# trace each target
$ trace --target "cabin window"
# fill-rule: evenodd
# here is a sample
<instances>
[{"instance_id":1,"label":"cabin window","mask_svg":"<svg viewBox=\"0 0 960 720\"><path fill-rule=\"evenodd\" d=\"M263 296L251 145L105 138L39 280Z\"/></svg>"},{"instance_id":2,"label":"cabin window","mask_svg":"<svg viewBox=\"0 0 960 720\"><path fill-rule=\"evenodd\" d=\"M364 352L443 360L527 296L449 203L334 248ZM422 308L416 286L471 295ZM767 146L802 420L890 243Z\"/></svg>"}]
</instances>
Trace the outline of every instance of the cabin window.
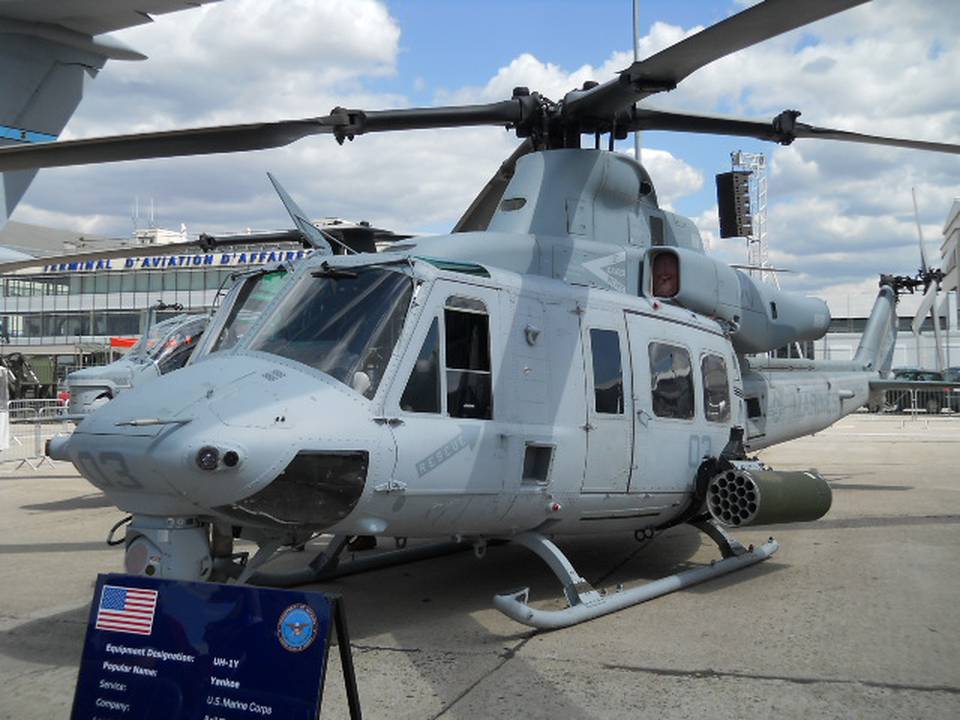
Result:
<instances>
[{"instance_id":1,"label":"cabin window","mask_svg":"<svg viewBox=\"0 0 960 720\"><path fill-rule=\"evenodd\" d=\"M622 414L624 406L623 393L623 380L619 333L614 330L590 329L590 336L596 413Z\"/></svg>"},{"instance_id":2,"label":"cabin window","mask_svg":"<svg viewBox=\"0 0 960 720\"><path fill-rule=\"evenodd\" d=\"M714 422L727 422L730 417L730 402L728 378L725 361L721 356L710 354L703 357L701 364L703 389L704 413L706 420Z\"/></svg>"},{"instance_id":3,"label":"cabin window","mask_svg":"<svg viewBox=\"0 0 960 720\"><path fill-rule=\"evenodd\" d=\"M403 410L412 412L441 413L441 398L439 356L439 326L438 319L434 318L420 351L400 401L400 405Z\"/></svg>"},{"instance_id":4,"label":"cabin window","mask_svg":"<svg viewBox=\"0 0 960 720\"><path fill-rule=\"evenodd\" d=\"M447 412L453 417L492 419L492 380L490 356L489 317L482 302L463 298L450 298L444 312L447 396Z\"/></svg>"},{"instance_id":5,"label":"cabin window","mask_svg":"<svg viewBox=\"0 0 960 720\"><path fill-rule=\"evenodd\" d=\"M669 344L654 342L649 345L649 353L652 399L652 406L656 416L666 418L693 419L695 410L692 371L689 353L685 348Z\"/></svg>"}]
</instances>

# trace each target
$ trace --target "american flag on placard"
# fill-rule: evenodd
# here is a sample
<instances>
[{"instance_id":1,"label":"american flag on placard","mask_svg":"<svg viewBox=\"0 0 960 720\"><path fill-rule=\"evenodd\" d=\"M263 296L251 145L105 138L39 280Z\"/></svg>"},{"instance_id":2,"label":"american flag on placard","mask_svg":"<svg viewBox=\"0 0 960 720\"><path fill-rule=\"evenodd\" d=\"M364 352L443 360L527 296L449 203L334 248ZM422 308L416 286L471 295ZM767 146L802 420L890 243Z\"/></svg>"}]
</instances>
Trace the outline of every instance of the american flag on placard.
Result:
<instances>
[{"instance_id":1,"label":"american flag on placard","mask_svg":"<svg viewBox=\"0 0 960 720\"><path fill-rule=\"evenodd\" d=\"M146 635L151 634L158 593L156 590L104 585L101 594L95 626L98 629Z\"/></svg>"}]
</instances>

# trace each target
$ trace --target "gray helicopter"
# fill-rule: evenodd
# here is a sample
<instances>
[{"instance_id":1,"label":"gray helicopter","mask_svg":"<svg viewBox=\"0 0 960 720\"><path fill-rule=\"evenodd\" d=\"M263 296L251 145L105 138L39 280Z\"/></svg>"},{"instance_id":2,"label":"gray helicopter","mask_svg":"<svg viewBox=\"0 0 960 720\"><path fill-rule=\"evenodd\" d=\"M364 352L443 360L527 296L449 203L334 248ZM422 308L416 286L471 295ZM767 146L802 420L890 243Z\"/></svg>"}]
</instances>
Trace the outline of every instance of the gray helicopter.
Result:
<instances>
[{"instance_id":1,"label":"gray helicopter","mask_svg":"<svg viewBox=\"0 0 960 720\"><path fill-rule=\"evenodd\" d=\"M560 581L570 607L551 611L529 606L527 589L497 595L494 605L516 621L543 629L574 624L761 561L778 550L776 540L745 548L728 529L818 519L830 509L830 487L815 470L778 472L749 457L757 450L823 429L862 405L890 365L896 334L895 298L909 280L885 277L855 357L850 363L766 359L763 352L824 335L831 319L825 303L777 290L707 256L692 221L659 208L653 181L641 164L612 151L613 141L636 129L663 129L753 137L787 143L799 138L839 140L957 153L960 146L874 136L806 125L788 110L769 123L635 108L635 102L673 88L695 70L727 54L856 5L861 0L767 0L629 67L607 83L589 83L557 102L520 87L509 100L483 105L375 111L338 109L318 118L71 141L0 151L0 170L280 147L310 134L331 133L339 143L368 132L475 125L507 126L523 140L448 235L407 239L384 252L341 255L281 188L276 187L298 230L317 249L295 266L247 277L248 296L274 271L288 273L272 298L250 317L228 349L207 354L177 371L120 396L82 421L72 435L49 442L49 456L70 462L132 519L125 532L127 572L191 580L256 580L261 563L324 532L334 537L301 577L324 578L351 536L452 538L472 544L480 556L495 539L519 543L543 558ZM631 531L641 540L682 522L697 527L717 544L723 559L631 589L605 594L590 586L550 538ZM244 307L224 305L205 341L228 337ZM253 539L260 548L251 559L233 552L234 538ZM594 149L581 148L582 135L594 136Z\"/></svg>"},{"instance_id":2,"label":"gray helicopter","mask_svg":"<svg viewBox=\"0 0 960 720\"><path fill-rule=\"evenodd\" d=\"M79 369L70 373L66 379L69 396L69 410L71 414L83 414L91 412L123 392L127 391L140 384L151 381L164 374L180 368L186 363L206 328L208 316L181 314L149 325L135 345L121 358L106 365Z\"/></svg>"}]
</instances>

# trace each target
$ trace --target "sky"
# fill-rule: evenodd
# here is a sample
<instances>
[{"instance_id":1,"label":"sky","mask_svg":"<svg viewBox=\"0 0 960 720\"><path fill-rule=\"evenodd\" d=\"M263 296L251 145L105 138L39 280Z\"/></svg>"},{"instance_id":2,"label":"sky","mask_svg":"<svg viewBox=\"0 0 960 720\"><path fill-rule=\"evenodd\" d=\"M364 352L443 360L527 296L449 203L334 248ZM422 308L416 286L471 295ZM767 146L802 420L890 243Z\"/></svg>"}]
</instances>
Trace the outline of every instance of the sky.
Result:
<instances>
[{"instance_id":1,"label":"sky","mask_svg":"<svg viewBox=\"0 0 960 720\"><path fill-rule=\"evenodd\" d=\"M150 57L144 63L109 61L87 92L61 139L208 125L319 116L338 106L368 109L497 101L521 84L556 100L585 80L605 81L632 62L632 0L495 0L477 1L402 0L225 0L201 8L158 17L154 24L122 31L117 36ZM151 201L160 226L197 233L282 228L290 224L265 175L271 170L312 217L338 216L404 231L446 233L518 140L501 128L474 128L367 135L340 147L328 136L309 137L286 148L242 154L128 162L41 171L11 219L94 234L125 236L132 232L134 201L139 198L142 226ZM870 291L880 272L913 273L920 264L910 189L915 187L929 256L937 257L943 223L954 198L960 196L960 156L813 140L799 141L788 147L744 139L676 133L644 132L642 159L653 178L662 206L695 219L710 253L729 262L746 262L743 240L719 240L714 175L729 170L731 151L764 152L768 163L768 237L772 264L795 271L781 276L783 287L817 294ZM646 100L652 107L768 119L787 108L799 109L810 124L876 134L960 143L960 22L955 0L878 0L732 55L694 73L675 90ZM750 5L743 0L640 0L642 58ZM620 151L632 153L632 140L617 144Z\"/></svg>"}]
</instances>

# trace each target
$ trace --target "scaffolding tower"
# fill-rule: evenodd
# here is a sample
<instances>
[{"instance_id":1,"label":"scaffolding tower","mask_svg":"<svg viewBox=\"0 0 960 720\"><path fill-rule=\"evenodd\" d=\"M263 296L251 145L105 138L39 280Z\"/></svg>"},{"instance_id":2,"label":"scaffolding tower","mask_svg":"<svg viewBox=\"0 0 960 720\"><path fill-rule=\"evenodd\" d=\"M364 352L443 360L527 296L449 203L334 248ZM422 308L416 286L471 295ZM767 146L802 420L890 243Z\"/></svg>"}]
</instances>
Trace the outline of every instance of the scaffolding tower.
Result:
<instances>
[{"instance_id":1,"label":"scaffolding tower","mask_svg":"<svg viewBox=\"0 0 960 720\"><path fill-rule=\"evenodd\" d=\"M768 252L766 227L767 211L767 187L766 158L764 154L736 151L731 153L732 171L749 173L750 206L752 210L752 233L745 238L747 251L747 264L750 268L748 272L753 277L758 277L763 282L771 282L779 288L779 282L776 273L764 269L770 267Z\"/></svg>"}]
</instances>

